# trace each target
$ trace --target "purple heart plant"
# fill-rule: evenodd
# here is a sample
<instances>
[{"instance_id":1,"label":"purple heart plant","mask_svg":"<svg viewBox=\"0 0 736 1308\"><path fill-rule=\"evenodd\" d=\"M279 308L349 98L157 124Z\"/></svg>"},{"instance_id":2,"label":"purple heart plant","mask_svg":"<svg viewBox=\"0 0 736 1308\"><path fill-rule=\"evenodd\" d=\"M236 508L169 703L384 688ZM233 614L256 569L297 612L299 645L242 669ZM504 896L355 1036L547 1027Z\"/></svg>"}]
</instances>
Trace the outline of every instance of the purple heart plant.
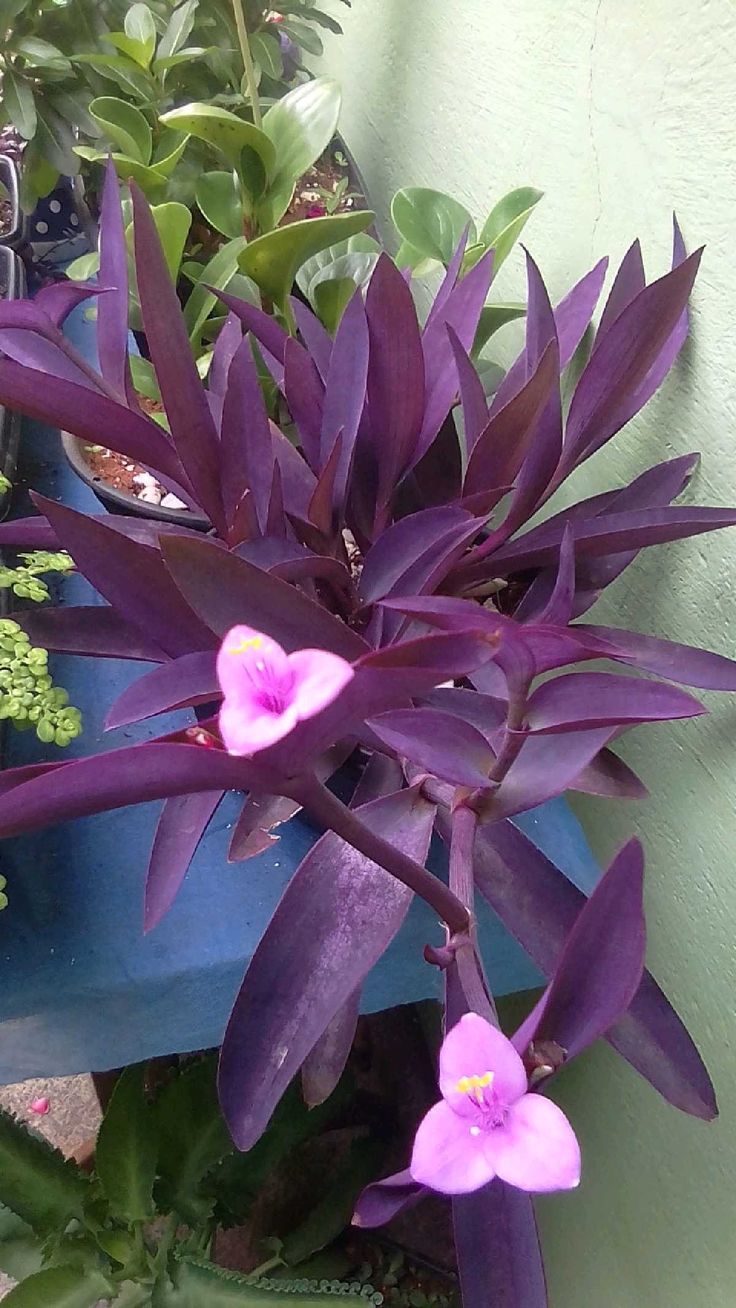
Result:
<instances>
[{"instance_id":1,"label":"purple heart plant","mask_svg":"<svg viewBox=\"0 0 736 1308\"><path fill-rule=\"evenodd\" d=\"M736 511L677 504L697 460L692 454L655 465L632 481L527 525L567 477L631 419L664 381L688 334L687 304L701 252L687 257L676 226L672 271L646 285L638 241L620 265L566 415L560 378L590 325L607 269L603 260L553 309L531 256L525 346L490 403L469 355L494 270L492 250L463 274L463 240L422 323L406 276L381 255L366 290L353 295L332 338L303 302L293 302L296 336L263 310L223 294L229 312L206 383L200 380L148 206L134 189L137 279L148 348L164 402L165 429L143 414L131 383L127 347L127 264L117 184L110 173L104 200L98 318L99 374L73 352L59 329L66 312L95 287L67 285L3 309L0 330L0 402L138 460L212 523L210 536L138 519L85 514L38 497L39 516L2 526L0 540L22 548L65 549L107 604L19 615L31 640L51 650L153 663L109 709L108 727L132 724L172 709L195 710L196 722L168 735L76 761L35 765L0 773L0 833L8 835L127 805L164 799L145 886L144 927L154 928L177 893L196 847L226 791L244 793L229 858L246 859L271 845L274 828L302 807L325 831L296 870L249 965L224 1038L220 1070L221 1104L238 1147L252 1147L299 1068L311 1103L327 1096L340 1074L353 1038L363 981L397 934L415 894L425 898L444 928L426 947L427 964L445 972L447 1034L440 1062L441 1101L420 1126L407 1172L370 1187L358 1204L357 1221L375 1225L430 1188L451 1194L464 1302L544 1305L546 1294L530 1193L575 1185L580 1161L572 1128L546 1095L558 1072L602 1036L673 1105L707 1121L717 1113L713 1088L694 1043L643 963L642 850L629 842L587 900L515 824L514 817L569 789L618 798L643 796L644 786L611 748L621 732L640 723L700 715L703 706L671 682L713 690L736 690L736 663L718 654L587 621L588 610L644 547L735 524ZM548 979L547 990L511 1043L501 1037L475 936L475 893L482 896ZM269 422L257 373L266 365L292 418L287 432ZM352 755L364 765L352 801L344 804L324 783ZM433 829L449 848L449 884L425 867ZM577 670L601 660L615 670Z\"/></svg>"}]
</instances>

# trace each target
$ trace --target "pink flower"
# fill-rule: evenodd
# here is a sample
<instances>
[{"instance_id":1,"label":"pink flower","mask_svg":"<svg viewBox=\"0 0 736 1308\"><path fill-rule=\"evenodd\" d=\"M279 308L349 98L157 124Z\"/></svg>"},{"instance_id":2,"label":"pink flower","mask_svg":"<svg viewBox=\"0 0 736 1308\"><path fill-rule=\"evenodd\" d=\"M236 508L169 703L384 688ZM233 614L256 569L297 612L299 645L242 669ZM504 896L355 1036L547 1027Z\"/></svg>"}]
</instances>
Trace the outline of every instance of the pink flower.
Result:
<instances>
[{"instance_id":1,"label":"pink flower","mask_svg":"<svg viewBox=\"0 0 736 1308\"><path fill-rule=\"evenodd\" d=\"M48 1098L44 1097L33 1100L29 1105L29 1111L39 1116L44 1116L48 1114L50 1110L50 1102Z\"/></svg>"},{"instance_id":2,"label":"pink flower","mask_svg":"<svg viewBox=\"0 0 736 1308\"><path fill-rule=\"evenodd\" d=\"M412 1179L444 1194L462 1194L478 1190L496 1177L520 1189L535 1193L575 1188L579 1184L581 1162L578 1141L564 1114L550 1099L527 1091L527 1076L522 1060L507 1037L474 1012L464 1015L444 1040L440 1055L440 1087L443 1099L426 1114L416 1134L410 1169Z\"/></svg>"},{"instance_id":3,"label":"pink flower","mask_svg":"<svg viewBox=\"0 0 736 1308\"><path fill-rule=\"evenodd\" d=\"M322 203L315 202L309 206L306 212L306 217L309 219L319 218L325 216L327 212L326 206Z\"/></svg>"},{"instance_id":4,"label":"pink flower","mask_svg":"<svg viewBox=\"0 0 736 1308\"><path fill-rule=\"evenodd\" d=\"M224 699L219 718L222 739L229 753L242 756L256 753L288 735L299 722L314 716L335 700L354 675L352 666L338 655L319 649L303 649L287 655L280 645L266 635L243 624L230 629L225 637L217 657L217 672Z\"/></svg>"}]
</instances>

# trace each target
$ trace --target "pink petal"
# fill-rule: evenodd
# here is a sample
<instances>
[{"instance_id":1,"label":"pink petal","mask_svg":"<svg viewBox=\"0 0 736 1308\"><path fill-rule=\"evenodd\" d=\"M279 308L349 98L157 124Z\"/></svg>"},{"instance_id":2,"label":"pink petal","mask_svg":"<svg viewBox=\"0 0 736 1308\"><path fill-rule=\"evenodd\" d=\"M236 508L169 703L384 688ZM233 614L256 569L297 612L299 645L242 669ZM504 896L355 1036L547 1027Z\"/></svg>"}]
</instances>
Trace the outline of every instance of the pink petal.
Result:
<instances>
[{"instance_id":1,"label":"pink petal","mask_svg":"<svg viewBox=\"0 0 736 1308\"><path fill-rule=\"evenodd\" d=\"M291 704L280 714L270 713L255 705L251 700L225 699L219 714L220 732L227 751L232 755L249 756L273 744L290 733L297 724L298 719L295 707Z\"/></svg>"},{"instance_id":2,"label":"pink petal","mask_svg":"<svg viewBox=\"0 0 736 1308\"><path fill-rule=\"evenodd\" d=\"M442 1095L455 1112L467 1117L477 1114L477 1105L471 1095L458 1089L458 1084L465 1078L475 1076L483 1077L490 1071L494 1075L488 1090L492 1091L494 1099L506 1106L521 1098L527 1091L527 1075L520 1057L509 1040L495 1027L474 1012L464 1015L446 1036L440 1052L440 1071L439 1082Z\"/></svg>"},{"instance_id":3,"label":"pink petal","mask_svg":"<svg viewBox=\"0 0 736 1308\"><path fill-rule=\"evenodd\" d=\"M484 1149L489 1162L501 1179L522 1190L537 1193L575 1188L580 1182L581 1162L580 1149L575 1133L561 1109L546 1097L536 1094L527 1094L510 1108L504 1124L484 1133Z\"/></svg>"},{"instance_id":4,"label":"pink petal","mask_svg":"<svg viewBox=\"0 0 736 1308\"><path fill-rule=\"evenodd\" d=\"M414 1180L444 1194L463 1194L477 1190L492 1180L495 1174L484 1150L484 1133L454 1112L443 1100L431 1108L420 1124L415 1138L412 1157L409 1169Z\"/></svg>"},{"instance_id":5,"label":"pink petal","mask_svg":"<svg viewBox=\"0 0 736 1308\"><path fill-rule=\"evenodd\" d=\"M36 1099L29 1104L29 1110L36 1115L43 1116L47 1115L50 1111L50 1102L48 1098L43 1097Z\"/></svg>"},{"instance_id":6,"label":"pink petal","mask_svg":"<svg viewBox=\"0 0 736 1308\"><path fill-rule=\"evenodd\" d=\"M294 678L292 697L300 720L314 716L335 700L354 675L354 671L350 663L335 654L320 649L303 649L288 655L288 662Z\"/></svg>"},{"instance_id":7,"label":"pink petal","mask_svg":"<svg viewBox=\"0 0 736 1308\"><path fill-rule=\"evenodd\" d=\"M283 680L290 684L291 678L287 656L281 646L263 633L242 623L229 630L223 640L217 659L218 680L225 696L234 697L247 695L255 684L260 683L265 675L270 682Z\"/></svg>"}]
</instances>

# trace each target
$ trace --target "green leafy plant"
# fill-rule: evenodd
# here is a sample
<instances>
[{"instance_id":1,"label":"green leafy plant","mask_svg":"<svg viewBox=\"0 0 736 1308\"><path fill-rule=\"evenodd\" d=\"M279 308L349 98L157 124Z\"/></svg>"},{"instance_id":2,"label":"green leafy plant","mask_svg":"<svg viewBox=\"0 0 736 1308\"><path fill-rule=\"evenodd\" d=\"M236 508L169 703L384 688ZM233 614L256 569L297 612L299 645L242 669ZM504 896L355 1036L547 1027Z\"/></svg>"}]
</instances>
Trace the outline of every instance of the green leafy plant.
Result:
<instances>
[{"instance_id":1,"label":"green leafy plant","mask_svg":"<svg viewBox=\"0 0 736 1308\"><path fill-rule=\"evenodd\" d=\"M8 720L19 730L34 728L37 736L45 744L53 743L65 747L82 732L82 720L80 710L70 706L68 693L63 688L55 686L48 669L48 653L45 649L32 645L27 635L15 621L3 617L0 621L0 721Z\"/></svg>"},{"instance_id":2,"label":"green leafy plant","mask_svg":"<svg viewBox=\"0 0 736 1308\"><path fill-rule=\"evenodd\" d=\"M0 1266L20 1282L6 1300L9 1308L47 1308L52 1304L91 1308L101 1297L120 1308L155 1304L159 1308L198 1308L240 1303L253 1308L322 1308L337 1296L347 1308L362 1308L382 1302L370 1286L310 1278L306 1262L290 1258L290 1250L307 1258L342 1228L365 1176L365 1164L340 1178L334 1189L342 1205L338 1230L323 1198L301 1228L284 1241L268 1241L276 1252L249 1277L226 1271L209 1261L216 1229L248 1212L269 1172L296 1146L325 1128L336 1110L332 1103L308 1112L296 1087L285 1098L260 1144L247 1155L237 1155L217 1105L214 1059L206 1056L179 1070L151 1101L145 1093L145 1068L129 1067L119 1079L99 1130L92 1173L84 1172L7 1114L0 1114Z\"/></svg>"}]
</instances>

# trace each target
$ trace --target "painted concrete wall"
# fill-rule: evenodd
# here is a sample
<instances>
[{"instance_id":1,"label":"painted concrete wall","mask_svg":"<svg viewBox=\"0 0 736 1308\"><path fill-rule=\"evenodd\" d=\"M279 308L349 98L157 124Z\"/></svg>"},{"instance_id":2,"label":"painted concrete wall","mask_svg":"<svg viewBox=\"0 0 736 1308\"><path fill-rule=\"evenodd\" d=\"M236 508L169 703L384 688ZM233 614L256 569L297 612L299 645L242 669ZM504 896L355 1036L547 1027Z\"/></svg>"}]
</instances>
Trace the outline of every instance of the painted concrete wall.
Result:
<instances>
[{"instance_id":1,"label":"painted concrete wall","mask_svg":"<svg viewBox=\"0 0 736 1308\"><path fill-rule=\"evenodd\" d=\"M649 272L665 271L672 209L677 208L690 247L706 241L707 252L695 295L694 338L666 389L609 450L588 463L578 486L586 493L624 482L657 459L700 448L704 459L692 493L702 503L736 503L736 76L736 6L729 0L374 0L355 0L345 19L346 36L329 42L326 64L345 86L344 132L384 218L392 191L404 184L430 185L453 192L481 218L502 191L531 183L547 193L526 237L556 297L604 252L619 259L635 234L642 236ZM735 1183L736 1179L736 704L710 697L713 717L692 724L639 729L622 750L650 786L652 799L638 806L590 802L583 812L597 850L606 855L633 830L643 837L648 853L649 956L651 965L692 1028L715 1076L723 1117L713 1127L690 1121L668 1106L604 1047L567 1075L564 1100L583 1137L586 1178L579 1194L540 1204L554 1308L732 1308L736 1301ZM599 618L736 654L736 531L652 550L613 590ZM518 257L500 275L503 296L522 289Z\"/></svg>"}]
</instances>

